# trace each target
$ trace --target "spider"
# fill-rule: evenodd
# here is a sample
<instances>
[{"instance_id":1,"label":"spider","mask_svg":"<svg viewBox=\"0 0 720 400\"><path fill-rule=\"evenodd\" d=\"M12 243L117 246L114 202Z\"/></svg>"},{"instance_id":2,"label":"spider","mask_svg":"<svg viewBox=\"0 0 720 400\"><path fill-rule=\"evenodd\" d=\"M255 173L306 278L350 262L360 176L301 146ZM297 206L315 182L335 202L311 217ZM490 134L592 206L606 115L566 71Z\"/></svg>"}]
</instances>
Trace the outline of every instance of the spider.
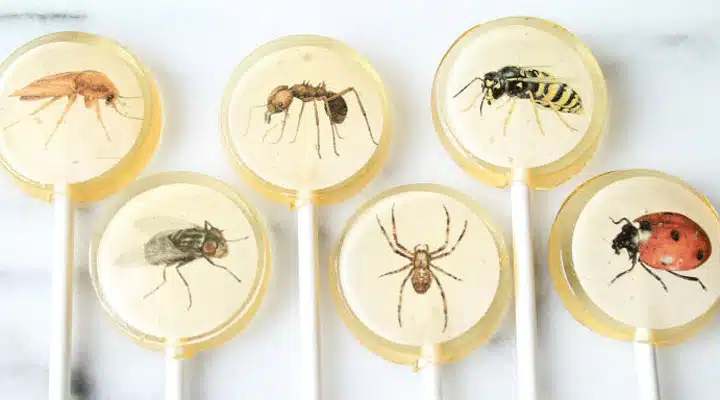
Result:
<instances>
[{"instance_id":1,"label":"spider","mask_svg":"<svg viewBox=\"0 0 720 400\"><path fill-rule=\"evenodd\" d=\"M448 321L448 311L446 295L441 283L435 272L439 272L457 281L462 281L462 279L433 264L434 260L446 257L453 253L463 238L467 229L468 221L466 220L462 231L453 246L447 251L450 240L451 219L447 207L443 205L446 216L446 223L445 240L442 246L430 252L429 244L417 244L412 251L399 242L397 233L395 213L395 206L393 203L391 214L393 241L389 236L378 215L377 220L382 233L394 253L409 260L410 263L398 269L382 274L379 278L400 273L409 270L400 287L397 313L398 323L402 328L402 313L403 291L409 279L411 280L413 288L417 294L425 294L429 289L433 281L438 285L443 303L444 321L443 332L447 331Z\"/></svg>"}]
</instances>

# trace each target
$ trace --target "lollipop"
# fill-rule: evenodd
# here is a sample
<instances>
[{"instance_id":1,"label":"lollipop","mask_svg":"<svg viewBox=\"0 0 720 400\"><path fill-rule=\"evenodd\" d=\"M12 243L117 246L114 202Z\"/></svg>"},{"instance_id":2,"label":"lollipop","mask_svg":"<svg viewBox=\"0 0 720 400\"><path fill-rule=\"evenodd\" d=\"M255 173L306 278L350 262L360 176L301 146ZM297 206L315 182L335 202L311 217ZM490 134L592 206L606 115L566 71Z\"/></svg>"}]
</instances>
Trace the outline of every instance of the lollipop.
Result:
<instances>
[{"instance_id":1,"label":"lollipop","mask_svg":"<svg viewBox=\"0 0 720 400\"><path fill-rule=\"evenodd\" d=\"M55 219L55 240L52 299L53 308L49 388L50 399L64 399L68 393L68 369L71 339L71 331L74 203L96 201L114 193L135 178L150 159L159 139L162 122L162 111L155 83L146 68L128 51L108 39L81 32L63 32L37 38L14 52L0 67L0 162L20 186L31 195L53 203Z\"/></svg>"},{"instance_id":2,"label":"lollipop","mask_svg":"<svg viewBox=\"0 0 720 400\"><path fill-rule=\"evenodd\" d=\"M514 249L516 273L516 314L518 377L518 399L529 400L536 398L535 347L536 338L534 272L530 219L530 188L547 189L566 181L584 166L595 151L605 122L607 97L605 82L598 64L584 44L564 29L547 21L531 18L505 18L474 27L462 35L446 53L436 73L431 99L435 125L442 142L453 157L466 171L481 181L497 187L511 186Z\"/></svg>"},{"instance_id":3,"label":"lollipop","mask_svg":"<svg viewBox=\"0 0 720 400\"><path fill-rule=\"evenodd\" d=\"M462 194L441 185L408 185L390 190L369 201L350 220L332 254L331 285L339 311L349 329L368 349L393 362L414 365L427 375L425 392L431 394L433 399L441 399L438 365L464 357L491 335L500 323L511 297L512 275L502 236L479 206Z\"/></svg>"},{"instance_id":4,"label":"lollipop","mask_svg":"<svg viewBox=\"0 0 720 400\"><path fill-rule=\"evenodd\" d=\"M166 399L183 399L182 359L226 342L247 325L259 307L268 283L270 263L270 253L267 234L255 210L238 194L226 185L212 178L192 173L165 173L139 181L128 189L128 197L114 211L100 234L96 236L91 253L91 276L96 292L106 311L125 332L141 345L166 353Z\"/></svg>"},{"instance_id":5,"label":"lollipop","mask_svg":"<svg viewBox=\"0 0 720 400\"><path fill-rule=\"evenodd\" d=\"M610 172L592 179L573 192L558 213L551 232L549 253L550 271L557 290L568 309L582 324L609 338L634 341L641 399L660 399L654 346L675 344L695 334L715 313L720 295L720 271L717 251L720 234L720 221L716 212L704 197L680 179L655 171L643 170Z\"/></svg>"},{"instance_id":6,"label":"lollipop","mask_svg":"<svg viewBox=\"0 0 720 400\"><path fill-rule=\"evenodd\" d=\"M225 139L233 160L246 180L259 191L271 198L297 208L298 224L299 292L301 363L302 399L319 399L319 345L316 282L317 278L315 205L340 201L356 193L374 177L386 157L390 138L390 117L385 90L377 74L359 54L338 41L318 36L290 36L268 43L256 50L239 65L232 78L226 93L222 109L222 122Z\"/></svg>"}]
</instances>

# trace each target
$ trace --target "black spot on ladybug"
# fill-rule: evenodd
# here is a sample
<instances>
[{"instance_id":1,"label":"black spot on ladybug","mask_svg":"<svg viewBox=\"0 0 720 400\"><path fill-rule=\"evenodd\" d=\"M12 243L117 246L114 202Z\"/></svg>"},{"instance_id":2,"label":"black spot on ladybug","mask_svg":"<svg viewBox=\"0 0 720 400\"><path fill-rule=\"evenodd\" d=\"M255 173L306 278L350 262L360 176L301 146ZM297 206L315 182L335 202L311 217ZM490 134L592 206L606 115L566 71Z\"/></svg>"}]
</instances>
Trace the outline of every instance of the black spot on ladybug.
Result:
<instances>
[{"instance_id":1,"label":"black spot on ladybug","mask_svg":"<svg viewBox=\"0 0 720 400\"><path fill-rule=\"evenodd\" d=\"M699 249L696 256L698 261L702 261L705 255L703 251Z\"/></svg>"},{"instance_id":2,"label":"black spot on ladybug","mask_svg":"<svg viewBox=\"0 0 720 400\"><path fill-rule=\"evenodd\" d=\"M676 230L672 230L671 233L671 238L675 241L679 241L680 237L680 235L678 231Z\"/></svg>"}]
</instances>

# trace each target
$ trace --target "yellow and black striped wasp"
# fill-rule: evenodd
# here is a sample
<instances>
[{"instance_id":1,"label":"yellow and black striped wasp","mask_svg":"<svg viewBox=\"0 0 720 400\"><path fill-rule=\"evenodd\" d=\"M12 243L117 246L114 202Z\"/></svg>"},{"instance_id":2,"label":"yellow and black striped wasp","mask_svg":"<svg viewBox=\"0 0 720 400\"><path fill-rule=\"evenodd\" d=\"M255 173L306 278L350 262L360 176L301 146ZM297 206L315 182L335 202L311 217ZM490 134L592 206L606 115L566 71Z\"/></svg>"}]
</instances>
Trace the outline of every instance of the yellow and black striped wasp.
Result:
<instances>
[{"instance_id":1,"label":"yellow and black striped wasp","mask_svg":"<svg viewBox=\"0 0 720 400\"><path fill-rule=\"evenodd\" d=\"M559 80L550 74L537 69L514 66L506 66L498 70L486 73L483 77L475 77L452 97L457 97L478 80L481 84L483 89L463 111L467 111L475 105L478 99L482 96L479 110L481 115L484 103L491 105L502 97L507 96L508 100L500 106L504 106L508 102L512 103L504 122L503 134L507 135L507 128L516 103L517 99L527 99L531 101L535 117L541 133L544 133L538 110L539 106L553 111L564 125L572 131L578 131L563 118L562 113L579 115L583 113L583 104L578 92L569 85Z\"/></svg>"}]
</instances>

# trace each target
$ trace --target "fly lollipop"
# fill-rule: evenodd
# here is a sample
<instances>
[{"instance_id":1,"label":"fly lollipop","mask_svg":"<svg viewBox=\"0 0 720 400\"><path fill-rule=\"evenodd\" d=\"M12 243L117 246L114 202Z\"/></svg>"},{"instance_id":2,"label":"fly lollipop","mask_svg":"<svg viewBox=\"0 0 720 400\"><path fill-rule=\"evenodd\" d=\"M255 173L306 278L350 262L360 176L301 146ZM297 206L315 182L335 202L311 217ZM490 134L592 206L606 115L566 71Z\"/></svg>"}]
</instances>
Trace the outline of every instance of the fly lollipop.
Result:
<instances>
[{"instance_id":1,"label":"fly lollipop","mask_svg":"<svg viewBox=\"0 0 720 400\"><path fill-rule=\"evenodd\" d=\"M260 306L269 280L270 258L267 232L255 209L230 187L214 178L192 173L167 173L148 177L127 189L126 196L120 200L93 242L90 261L92 282L99 299L110 316L126 333L143 346L163 352L166 360L166 400L184 400L183 359L192 357L199 351L222 345L247 326ZM223 231L215 223L222 224Z\"/></svg>"}]
</instances>

